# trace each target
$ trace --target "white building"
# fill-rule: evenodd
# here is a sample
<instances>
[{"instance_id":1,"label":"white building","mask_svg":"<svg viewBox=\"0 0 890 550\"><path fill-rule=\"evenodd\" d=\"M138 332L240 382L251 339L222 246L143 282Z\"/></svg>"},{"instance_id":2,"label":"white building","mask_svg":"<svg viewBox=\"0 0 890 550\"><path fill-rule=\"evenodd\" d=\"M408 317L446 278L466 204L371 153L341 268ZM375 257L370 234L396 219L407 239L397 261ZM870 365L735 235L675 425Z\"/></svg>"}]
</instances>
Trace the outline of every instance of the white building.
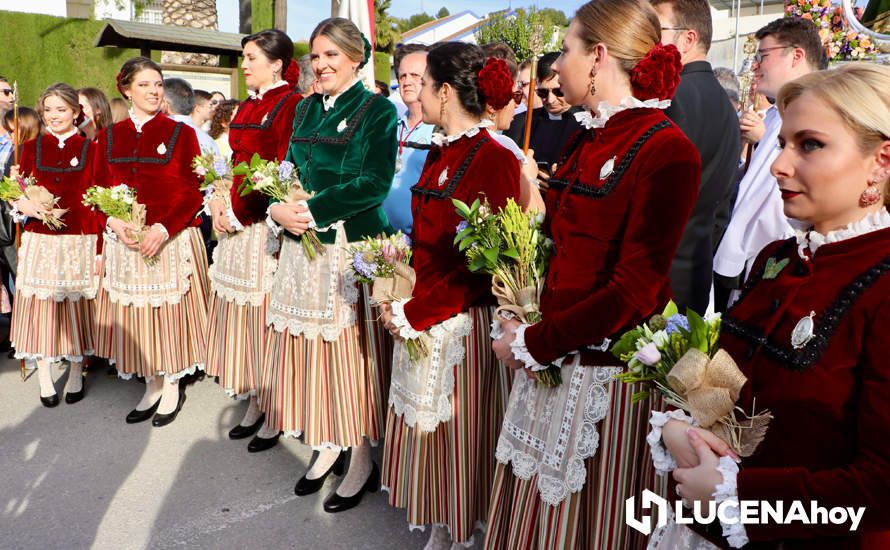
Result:
<instances>
[{"instance_id":1,"label":"white building","mask_svg":"<svg viewBox=\"0 0 890 550\"><path fill-rule=\"evenodd\" d=\"M728 67L738 71L741 67L745 58L742 48L745 42L747 35L753 33L770 22L784 16L784 4L782 0L710 0L713 26L711 49L709 55L709 60L714 67Z\"/></svg>"},{"instance_id":2,"label":"white building","mask_svg":"<svg viewBox=\"0 0 890 550\"><path fill-rule=\"evenodd\" d=\"M7 11L48 15L57 17L106 19L106 18L150 23L161 24L162 6L162 0L150 0L142 2L142 6L138 11L133 0L28 0L24 2L20 0L0 0L0 11Z\"/></svg>"}]
</instances>

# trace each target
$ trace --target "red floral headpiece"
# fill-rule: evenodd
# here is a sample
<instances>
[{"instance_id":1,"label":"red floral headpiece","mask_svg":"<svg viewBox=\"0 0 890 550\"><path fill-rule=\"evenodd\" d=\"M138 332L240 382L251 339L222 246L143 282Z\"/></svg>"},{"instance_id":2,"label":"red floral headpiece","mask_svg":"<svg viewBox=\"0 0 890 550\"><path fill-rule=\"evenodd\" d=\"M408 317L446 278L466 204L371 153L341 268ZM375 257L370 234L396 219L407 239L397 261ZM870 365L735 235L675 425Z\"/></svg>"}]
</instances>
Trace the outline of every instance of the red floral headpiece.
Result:
<instances>
[{"instance_id":1,"label":"red floral headpiece","mask_svg":"<svg viewBox=\"0 0 890 550\"><path fill-rule=\"evenodd\" d=\"M297 86L300 76L300 71L298 63L292 59L288 61L287 66L282 77L292 88Z\"/></svg>"},{"instance_id":2,"label":"red floral headpiece","mask_svg":"<svg viewBox=\"0 0 890 550\"><path fill-rule=\"evenodd\" d=\"M514 82L506 63L503 59L493 57L488 59L484 66L478 73L478 86L487 104L497 111L503 108L511 101Z\"/></svg>"},{"instance_id":3,"label":"red floral headpiece","mask_svg":"<svg viewBox=\"0 0 890 550\"><path fill-rule=\"evenodd\" d=\"M655 98L663 100L672 98L680 81L680 72L682 68L681 57L677 48L673 44L665 45L659 43L652 47L645 57L638 62L631 72L631 82L634 96L641 100L647 100Z\"/></svg>"},{"instance_id":4,"label":"red floral headpiece","mask_svg":"<svg viewBox=\"0 0 890 550\"><path fill-rule=\"evenodd\" d=\"M126 98L126 94L125 94L122 86L121 83L122 74L119 72L116 76L116 87L120 94Z\"/></svg>"}]
</instances>

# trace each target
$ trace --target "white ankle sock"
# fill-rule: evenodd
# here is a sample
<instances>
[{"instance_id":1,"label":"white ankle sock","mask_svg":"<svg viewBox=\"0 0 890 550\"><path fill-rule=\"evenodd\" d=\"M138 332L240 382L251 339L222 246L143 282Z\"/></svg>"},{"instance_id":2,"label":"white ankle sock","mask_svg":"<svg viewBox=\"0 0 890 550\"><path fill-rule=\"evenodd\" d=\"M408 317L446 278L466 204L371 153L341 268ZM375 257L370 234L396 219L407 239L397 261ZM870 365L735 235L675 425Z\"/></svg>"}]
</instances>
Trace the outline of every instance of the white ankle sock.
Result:
<instances>
[{"instance_id":1,"label":"white ankle sock","mask_svg":"<svg viewBox=\"0 0 890 550\"><path fill-rule=\"evenodd\" d=\"M164 377L163 382L163 388L161 394L161 401L157 410L157 414L169 414L174 412L179 402L179 380L174 380L170 377Z\"/></svg>"},{"instance_id":2,"label":"white ankle sock","mask_svg":"<svg viewBox=\"0 0 890 550\"><path fill-rule=\"evenodd\" d=\"M317 479L326 473L340 455L340 452L329 449L321 449L317 452L319 453L314 463L306 475L306 479Z\"/></svg>"},{"instance_id":3,"label":"white ankle sock","mask_svg":"<svg viewBox=\"0 0 890 550\"><path fill-rule=\"evenodd\" d=\"M38 381L40 389L40 397L49 397L56 394L52 374L51 365L45 360L41 360L37 362L37 369Z\"/></svg>"},{"instance_id":4,"label":"white ankle sock","mask_svg":"<svg viewBox=\"0 0 890 550\"><path fill-rule=\"evenodd\" d=\"M370 453L370 446L366 441L360 445L351 448L351 454L349 468L337 490L337 494L343 497L350 497L359 492L367 481L372 469L372 463Z\"/></svg>"},{"instance_id":5,"label":"white ankle sock","mask_svg":"<svg viewBox=\"0 0 890 550\"><path fill-rule=\"evenodd\" d=\"M78 393L83 387L83 364L79 362L70 362L68 377L65 386L65 393Z\"/></svg>"},{"instance_id":6,"label":"white ankle sock","mask_svg":"<svg viewBox=\"0 0 890 550\"><path fill-rule=\"evenodd\" d=\"M157 402L161 395L163 380L157 376L146 377L145 384L145 391L141 401L136 405L136 410L143 411L149 409Z\"/></svg>"},{"instance_id":7,"label":"white ankle sock","mask_svg":"<svg viewBox=\"0 0 890 550\"><path fill-rule=\"evenodd\" d=\"M244 416L240 424L242 426L250 426L257 422L262 413L258 408L257 401L256 397L249 397L249 404Z\"/></svg>"},{"instance_id":8,"label":"white ankle sock","mask_svg":"<svg viewBox=\"0 0 890 550\"><path fill-rule=\"evenodd\" d=\"M431 531L431 535L423 550L450 550L452 547L452 539L448 531L444 526L438 525L433 525Z\"/></svg>"}]
</instances>

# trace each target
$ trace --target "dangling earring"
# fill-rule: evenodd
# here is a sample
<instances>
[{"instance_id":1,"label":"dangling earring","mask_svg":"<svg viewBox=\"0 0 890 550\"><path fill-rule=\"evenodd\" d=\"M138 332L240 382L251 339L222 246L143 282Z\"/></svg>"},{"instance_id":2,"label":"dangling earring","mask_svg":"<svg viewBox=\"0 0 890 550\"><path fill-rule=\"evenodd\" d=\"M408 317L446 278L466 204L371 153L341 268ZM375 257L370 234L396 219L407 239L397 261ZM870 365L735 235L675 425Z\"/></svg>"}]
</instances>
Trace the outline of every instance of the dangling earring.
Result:
<instances>
[{"instance_id":1,"label":"dangling earring","mask_svg":"<svg viewBox=\"0 0 890 550\"><path fill-rule=\"evenodd\" d=\"M443 120L444 120L445 116L445 103L444 99L440 99L440 125Z\"/></svg>"},{"instance_id":2,"label":"dangling earring","mask_svg":"<svg viewBox=\"0 0 890 550\"><path fill-rule=\"evenodd\" d=\"M596 94L596 90L595 79L596 73L595 69L591 71L590 76L589 92L592 97Z\"/></svg>"},{"instance_id":3,"label":"dangling earring","mask_svg":"<svg viewBox=\"0 0 890 550\"><path fill-rule=\"evenodd\" d=\"M869 182L867 188L861 193L859 204L863 209L878 203L881 199L882 192L877 187L878 180L876 179Z\"/></svg>"}]
</instances>

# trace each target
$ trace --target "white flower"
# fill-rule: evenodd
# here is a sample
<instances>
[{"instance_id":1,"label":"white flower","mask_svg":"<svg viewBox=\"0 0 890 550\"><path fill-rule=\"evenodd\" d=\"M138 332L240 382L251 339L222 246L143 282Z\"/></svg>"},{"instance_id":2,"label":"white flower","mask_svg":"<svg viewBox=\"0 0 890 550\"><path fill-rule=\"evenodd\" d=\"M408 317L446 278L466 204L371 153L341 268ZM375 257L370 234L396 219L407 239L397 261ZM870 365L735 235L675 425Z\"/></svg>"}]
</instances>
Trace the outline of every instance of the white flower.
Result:
<instances>
[{"instance_id":1,"label":"white flower","mask_svg":"<svg viewBox=\"0 0 890 550\"><path fill-rule=\"evenodd\" d=\"M337 133L342 132L346 129L347 125L346 119L344 119L338 124L337 129Z\"/></svg>"},{"instance_id":2,"label":"white flower","mask_svg":"<svg viewBox=\"0 0 890 550\"><path fill-rule=\"evenodd\" d=\"M69 166L75 167L79 165L79 160L75 157L73 158L72 158L69 164L71 165Z\"/></svg>"},{"instance_id":3,"label":"white flower","mask_svg":"<svg viewBox=\"0 0 890 550\"><path fill-rule=\"evenodd\" d=\"M164 143L161 143L157 148L157 152L158 154L163 155L167 152L167 149Z\"/></svg>"},{"instance_id":4,"label":"white flower","mask_svg":"<svg viewBox=\"0 0 890 550\"><path fill-rule=\"evenodd\" d=\"M666 331L667 330L660 330L655 332L652 336L652 340L656 346L661 347L668 343L670 338Z\"/></svg>"},{"instance_id":5,"label":"white flower","mask_svg":"<svg viewBox=\"0 0 890 550\"><path fill-rule=\"evenodd\" d=\"M126 196L123 198L123 202L128 205L132 205L133 201L133 200L130 196Z\"/></svg>"},{"instance_id":6,"label":"white flower","mask_svg":"<svg viewBox=\"0 0 890 550\"><path fill-rule=\"evenodd\" d=\"M266 176L262 178L255 184L255 189L259 190L272 187L275 182L274 178L270 176Z\"/></svg>"},{"instance_id":7,"label":"white flower","mask_svg":"<svg viewBox=\"0 0 890 550\"><path fill-rule=\"evenodd\" d=\"M650 342L644 346L638 351L635 353L634 358L638 360L645 365L650 366L656 365L661 359L661 355L654 342Z\"/></svg>"}]
</instances>

